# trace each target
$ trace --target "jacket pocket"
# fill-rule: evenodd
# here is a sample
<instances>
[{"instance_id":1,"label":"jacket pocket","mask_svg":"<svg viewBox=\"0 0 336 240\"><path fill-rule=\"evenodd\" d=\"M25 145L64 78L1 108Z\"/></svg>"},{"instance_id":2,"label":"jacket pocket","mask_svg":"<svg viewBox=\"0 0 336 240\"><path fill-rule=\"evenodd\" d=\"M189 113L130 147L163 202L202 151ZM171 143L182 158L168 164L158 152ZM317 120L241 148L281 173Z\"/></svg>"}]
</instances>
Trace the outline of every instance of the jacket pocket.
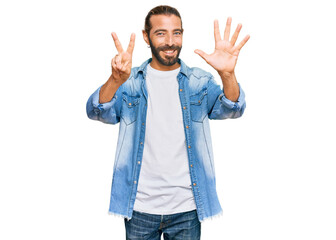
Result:
<instances>
[{"instance_id":1,"label":"jacket pocket","mask_svg":"<svg viewBox=\"0 0 336 240\"><path fill-rule=\"evenodd\" d=\"M205 115L206 117L207 111L207 89L205 88L195 94L193 94L189 96L190 100L190 107L191 119L196 122L203 122Z\"/></svg>"},{"instance_id":2,"label":"jacket pocket","mask_svg":"<svg viewBox=\"0 0 336 240\"><path fill-rule=\"evenodd\" d=\"M138 113L139 106L140 100L140 96L131 96L124 92L122 94L123 101L121 111L121 116L124 120L127 126L128 125L129 125L136 121Z\"/></svg>"}]
</instances>

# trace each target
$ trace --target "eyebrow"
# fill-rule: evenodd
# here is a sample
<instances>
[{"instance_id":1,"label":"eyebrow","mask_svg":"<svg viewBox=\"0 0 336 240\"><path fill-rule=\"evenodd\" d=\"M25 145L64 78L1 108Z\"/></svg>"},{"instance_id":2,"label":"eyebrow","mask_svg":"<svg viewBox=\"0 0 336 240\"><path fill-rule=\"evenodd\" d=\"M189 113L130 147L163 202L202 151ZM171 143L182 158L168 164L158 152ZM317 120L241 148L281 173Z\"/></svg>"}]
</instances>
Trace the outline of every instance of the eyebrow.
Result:
<instances>
[{"instance_id":1,"label":"eyebrow","mask_svg":"<svg viewBox=\"0 0 336 240\"><path fill-rule=\"evenodd\" d=\"M158 32L164 31L162 32L167 32L167 30L165 29L156 29L158 30L154 31L154 34ZM175 32L176 31L183 32L183 29L174 29L173 31Z\"/></svg>"}]
</instances>

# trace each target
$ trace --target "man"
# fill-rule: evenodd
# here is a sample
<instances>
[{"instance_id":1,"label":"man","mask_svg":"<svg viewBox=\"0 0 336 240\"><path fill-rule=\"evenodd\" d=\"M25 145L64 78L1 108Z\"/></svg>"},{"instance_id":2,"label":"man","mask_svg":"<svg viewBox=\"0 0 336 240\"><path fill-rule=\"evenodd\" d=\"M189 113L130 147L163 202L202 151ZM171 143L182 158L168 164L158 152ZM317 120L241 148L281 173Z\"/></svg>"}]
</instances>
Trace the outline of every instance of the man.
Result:
<instances>
[{"instance_id":1,"label":"man","mask_svg":"<svg viewBox=\"0 0 336 240\"><path fill-rule=\"evenodd\" d=\"M150 11L145 19L144 40L151 47L152 57L140 66L132 68L132 54L135 43L135 34L131 35L130 44L125 52L116 34L112 35L118 53L112 60L112 73L107 82L96 90L89 98L87 104L87 113L89 118L111 124L120 123L118 140L115 157L109 213L123 216L126 230L126 239L160 239L162 232L165 239L200 239L201 221L223 213L217 197L212 147L209 124L209 119L239 118L243 113L246 105L243 91L235 77L234 70L240 50L249 38L248 34L236 47L235 44L241 27L240 23L229 42L231 18L228 18L223 39L221 38L217 20L214 22L215 50L211 55L199 50L194 51L218 72L223 84L223 90L215 81L211 74L198 68L189 68L179 57L182 46L183 27L181 17L177 9L167 6L158 6Z\"/></svg>"}]
</instances>

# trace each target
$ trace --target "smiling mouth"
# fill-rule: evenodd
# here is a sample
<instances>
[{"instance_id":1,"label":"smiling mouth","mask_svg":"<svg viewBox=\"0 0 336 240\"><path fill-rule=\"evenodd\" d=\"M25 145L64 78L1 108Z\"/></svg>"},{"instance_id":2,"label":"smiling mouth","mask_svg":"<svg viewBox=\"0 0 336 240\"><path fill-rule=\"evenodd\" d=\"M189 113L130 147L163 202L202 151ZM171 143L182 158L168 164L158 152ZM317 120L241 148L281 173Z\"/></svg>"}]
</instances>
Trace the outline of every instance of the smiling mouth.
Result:
<instances>
[{"instance_id":1,"label":"smiling mouth","mask_svg":"<svg viewBox=\"0 0 336 240\"><path fill-rule=\"evenodd\" d=\"M168 50L166 51L161 51L167 56L174 56L174 55L176 51L177 50Z\"/></svg>"}]
</instances>

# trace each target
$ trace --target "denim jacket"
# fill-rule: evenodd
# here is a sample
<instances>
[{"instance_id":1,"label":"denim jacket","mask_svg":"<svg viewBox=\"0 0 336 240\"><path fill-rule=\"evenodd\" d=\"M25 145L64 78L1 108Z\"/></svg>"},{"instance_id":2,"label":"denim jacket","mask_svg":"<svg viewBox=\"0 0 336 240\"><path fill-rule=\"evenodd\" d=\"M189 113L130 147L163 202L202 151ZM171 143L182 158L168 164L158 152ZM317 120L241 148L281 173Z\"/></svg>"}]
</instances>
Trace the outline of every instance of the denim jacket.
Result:
<instances>
[{"instance_id":1,"label":"denim jacket","mask_svg":"<svg viewBox=\"0 0 336 240\"><path fill-rule=\"evenodd\" d=\"M198 68L189 68L183 61L179 59L181 67L177 79L179 85L178 89L183 117L184 130L186 139L190 175L197 213L200 222L223 212L217 196L213 152L210 131L209 119L218 119L237 118L242 116L246 106L244 93L239 83L240 93L238 101L233 102L226 98L222 88L216 82L211 74ZM99 94L101 86L89 97L86 107L88 118L110 124L119 124L119 132L114 164L109 209L109 213L118 215L128 219L132 218L133 207L136 197L144 147L147 109L146 67L152 59L148 59L139 67L132 68L130 78L119 87L111 101L103 104L99 104Z\"/></svg>"}]
</instances>

